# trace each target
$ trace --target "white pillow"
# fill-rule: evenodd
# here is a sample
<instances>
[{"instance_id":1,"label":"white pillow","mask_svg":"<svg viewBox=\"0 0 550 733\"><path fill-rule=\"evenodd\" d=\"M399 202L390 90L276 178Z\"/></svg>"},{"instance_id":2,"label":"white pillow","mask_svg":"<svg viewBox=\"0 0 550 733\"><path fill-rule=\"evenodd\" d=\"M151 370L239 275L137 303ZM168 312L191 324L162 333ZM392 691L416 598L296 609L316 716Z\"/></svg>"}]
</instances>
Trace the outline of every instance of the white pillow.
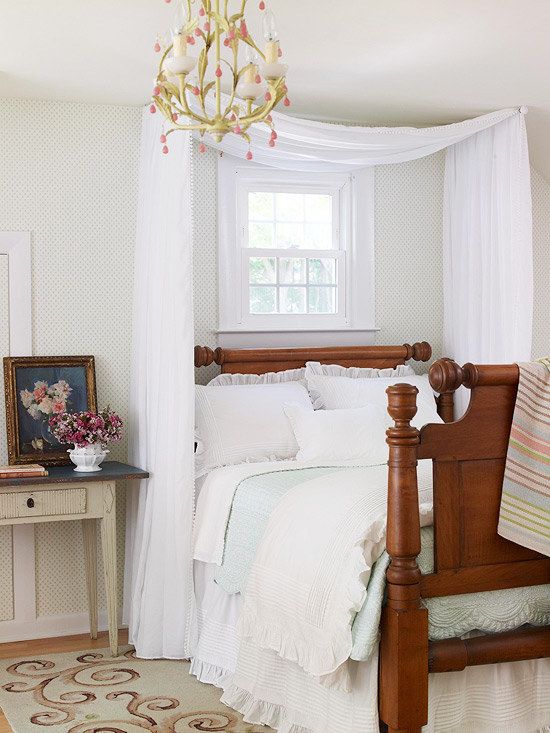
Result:
<instances>
[{"instance_id":1,"label":"white pillow","mask_svg":"<svg viewBox=\"0 0 550 733\"><path fill-rule=\"evenodd\" d=\"M291 369L278 372L270 372L262 374L221 374L212 379L207 386L222 386L239 385L262 384L270 384L299 381L305 385L305 375L306 371L305 367L295 369Z\"/></svg>"},{"instance_id":2,"label":"white pillow","mask_svg":"<svg viewBox=\"0 0 550 733\"><path fill-rule=\"evenodd\" d=\"M415 371L410 365L399 365L395 368L386 368L382 369L358 367L346 367L336 364L322 364L319 362L306 362L306 378L315 375L335 376L353 378L373 378L405 376L415 376Z\"/></svg>"},{"instance_id":3,"label":"white pillow","mask_svg":"<svg viewBox=\"0 0 550 733\"><path fill-rule=\"evenodd\" d=\"M228 386L223 389L215 386L196 386L195 413L195 422L198 445L196 456L197 477L216 467L250 461L294 458L298 448L293 432L284 411L285 402L297 403L305 409L313 410L307 391L302 385L294 383L267 385L240 385Z\"/></svg>"},{"instance_id":4,"label":"white pillow","mask_svg":"<svg viewBox=\"0 0 550 733\"><path fill-rule=\"evenodd\" d=\"M387 412L388 398L386 391L388 386L400 383L407 383L416 386L419 391L417 398L417 412L411 424L418 428L428 423L443 423L437 412L437 407L433 391L429 383L428 375L420 375L401 377L371 379L319 376L314 375L307 379L307 384L315 409L335 410L340 409L349 409L373 405L380 407Z\"/></svg>"},{"instance_id":5,"label":"white pillow","mask_svg":"<svg viewBox=\"0 0 550 733\"><path fill-rule=\"evenodd\" d=\"M386 441L386 430L391 421L388 414L384 415L382 408L374 405L353 409L311 411L294 404L285 406L285 411L291 423L299 449L296 459L307 461L315 461L320 460L328 462L354 460L360 460L368 465L377 465L387 462L389 451Z\"/></svg>"}]
</instances>

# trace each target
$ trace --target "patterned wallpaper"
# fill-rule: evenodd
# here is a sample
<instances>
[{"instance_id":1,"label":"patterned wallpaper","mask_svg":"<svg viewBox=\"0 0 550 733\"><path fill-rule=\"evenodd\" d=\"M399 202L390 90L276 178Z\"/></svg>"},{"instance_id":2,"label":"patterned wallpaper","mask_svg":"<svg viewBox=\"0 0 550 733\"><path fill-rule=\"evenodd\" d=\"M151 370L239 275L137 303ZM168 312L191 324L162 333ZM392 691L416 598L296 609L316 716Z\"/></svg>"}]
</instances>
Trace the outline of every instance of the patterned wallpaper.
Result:
<instances>
[{"instance_id":1,"label":"patterned wallpaper","mask_svg":"<svg viewBox=\"0 0 550 733\"><path fill-rule=\"evenodd\" d=\"M11 527L0 527L0 621L13 618L12 566L12 554ZM3 369L2 358L9 354L9 329L8 290L9 286L8 277L8 256L0 256L0 380L1 391L3 392ZM7 448L5 438L5 412L0 404L0 463L5 464L7 460Z\"/></svg>"},{"instance_id":2,"label":"patterned wallpaper","mask_svg":"<svg viewBox=\"0 0 550 733\"><path fill-rule=\"evenodd\" d=\"M99 405L110 404L126 416L129 392L134 234L141 110L136 108L28 101L0 100L0 201L0 230L32 231L33 350L35 354L95 354ZM79 523L36 524L37 614L52 615L83 612L87 609L81 533ZM11 571L8 579L5 567L11 566L11 542L3 531L0 536L0 619L12 614L3 599L11 590ZM124 528L124 496L121 490L118 510L119 544L119 571L122 579ZM126 443L113 448L111 458L125 460ZM0 460L5 460L5 434L0 423ZM100 608L103 604L103 585L100 574ZM0 320L0 344L3 332ZM6 313L2 306L0 318Z\"/></svg>"}]
</instances>

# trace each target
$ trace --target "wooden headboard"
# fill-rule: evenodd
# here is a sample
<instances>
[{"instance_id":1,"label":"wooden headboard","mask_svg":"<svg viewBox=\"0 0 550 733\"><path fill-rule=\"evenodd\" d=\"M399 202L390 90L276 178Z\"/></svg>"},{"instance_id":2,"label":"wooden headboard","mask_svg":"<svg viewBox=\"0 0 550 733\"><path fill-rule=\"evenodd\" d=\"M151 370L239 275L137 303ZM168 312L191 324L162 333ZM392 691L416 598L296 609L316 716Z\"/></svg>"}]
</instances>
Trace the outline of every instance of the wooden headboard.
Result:
<instances>
[{"instance_id":1,"label":"wooden headboard","mask_svg":"<svg viewBox=\"0 0 550 733\"><path fill-rule=\"evenodd\" d=\"M197 368L208 366L214 363L219 364L222 373L259 374L303 367L307 361L317 361L322 363L337 364L347 367L352 366L378 368L394 368L411 359L425 362L431 358L432 352L430 344L426 342L417 342L412 345L408 344L393 346L358 346L279 348L261 349L230 349L218 348L214 350L205 346L194 346L194 363ZM450 423L453 419L453 393L440 394L438 401L438 411L444 421Z\"/></svg>"}]
</instances>

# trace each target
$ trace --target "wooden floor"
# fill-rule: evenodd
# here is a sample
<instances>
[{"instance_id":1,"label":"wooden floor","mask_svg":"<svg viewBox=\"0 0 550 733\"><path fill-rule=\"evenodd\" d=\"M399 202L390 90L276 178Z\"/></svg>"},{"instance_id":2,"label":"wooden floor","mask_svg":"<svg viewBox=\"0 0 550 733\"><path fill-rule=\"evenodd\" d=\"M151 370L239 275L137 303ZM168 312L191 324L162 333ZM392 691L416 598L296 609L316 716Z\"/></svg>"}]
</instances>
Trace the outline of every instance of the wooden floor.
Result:
<instances>
[{"instance_id":1,"label":"wooden floor","mask_svg":"<svg viewBox=\"0 0 550 733\"><path fill-rule=\"evenodd\" d=\"M91 640L88 634L65 637L60 637L0 644L0 659L5 659L28 656L86 650L96 648L107 648L109 645L107 632L98 634L98 640ZM0 733L13 733L11 728L0 711ZM127 630L119 630L119 645L127 644Z\"/></svg>"}]
</instances>

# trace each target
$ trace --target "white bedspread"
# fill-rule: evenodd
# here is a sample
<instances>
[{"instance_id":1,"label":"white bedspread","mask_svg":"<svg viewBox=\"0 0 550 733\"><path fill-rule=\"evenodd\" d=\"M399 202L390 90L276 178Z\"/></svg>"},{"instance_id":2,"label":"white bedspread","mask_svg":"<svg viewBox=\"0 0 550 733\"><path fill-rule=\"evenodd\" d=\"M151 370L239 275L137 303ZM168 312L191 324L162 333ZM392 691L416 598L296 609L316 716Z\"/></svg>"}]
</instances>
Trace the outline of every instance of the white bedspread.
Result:
<instances>
[{"instance_id":1,"label":"white bedspread","mask_svg":"<svg viewBox=\"0 0 550 733\"><path fill-rule=\"evenodd\" d=\"M385 547L386 527L387 465L356 468L334 475L322 476L302 483L287 493L272 512L248 577L240 624L241 633L260 647L273 650L280 656L295 663L329 687L349 689L349 665L345 664L352 649L351 621L364 602L370 569ZM431 524L432 478L431 461L421 461L418 476L421 524Z\"/></svg>"}]
</instances>

